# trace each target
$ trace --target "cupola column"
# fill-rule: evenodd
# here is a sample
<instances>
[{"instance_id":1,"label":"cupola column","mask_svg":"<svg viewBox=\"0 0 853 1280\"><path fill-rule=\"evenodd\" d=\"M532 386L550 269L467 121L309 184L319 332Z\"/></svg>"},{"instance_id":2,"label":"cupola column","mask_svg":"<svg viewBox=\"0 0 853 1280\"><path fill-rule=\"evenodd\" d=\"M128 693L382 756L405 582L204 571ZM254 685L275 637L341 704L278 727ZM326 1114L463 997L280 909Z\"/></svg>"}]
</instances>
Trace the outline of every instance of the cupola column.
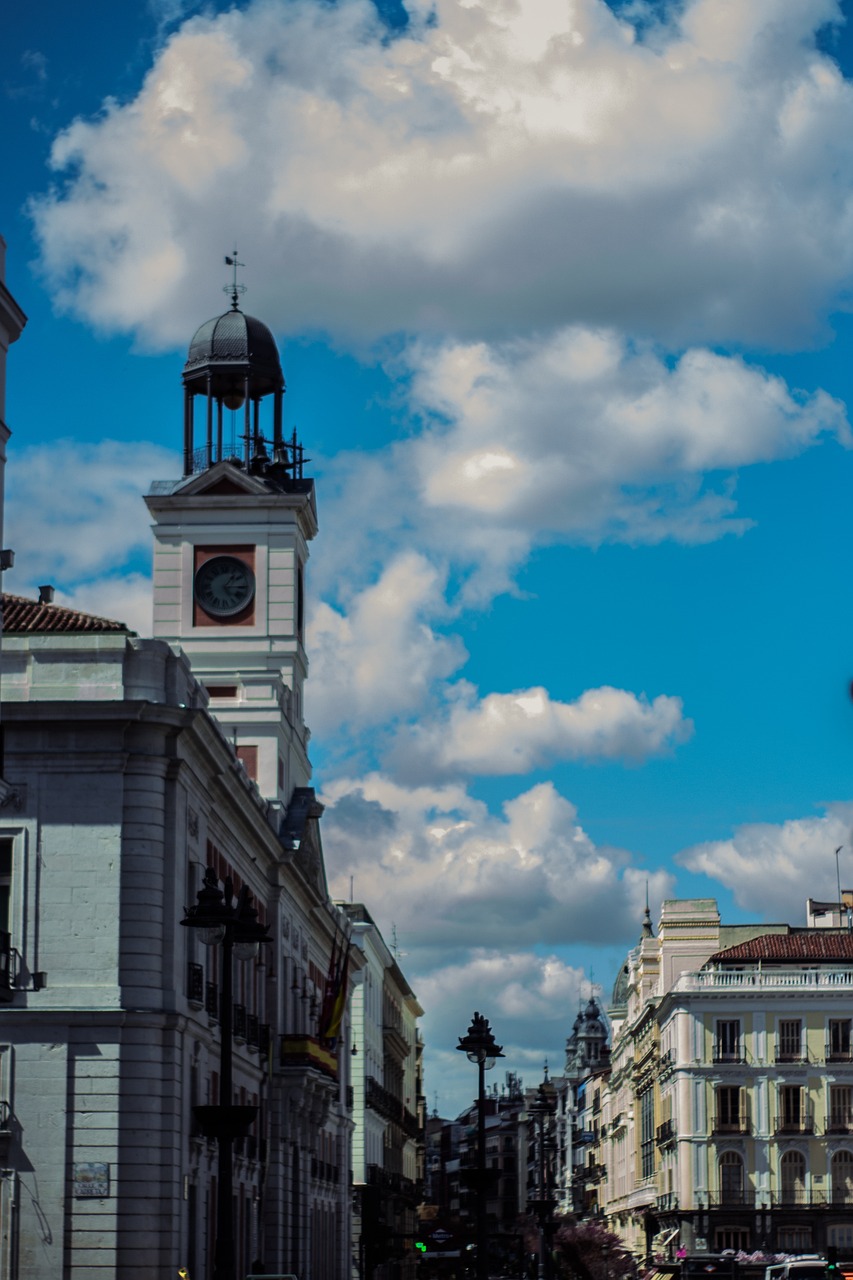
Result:
<instances>
[{"instance_id":1,"label":"cupola column","mask_svg":"<svg viewBox=\"0 0 853 1280\"><path fill-rule=\"evenodd\" d=\"M206 437L206 464L208 468L212 465L213 425L213 410L212 379L210 371L208 371L207 378L207 414Z\"/></svg>"},{"instance_id":2,"label":"cupola column","mask_svg":"<svg viewBox=\"0 0 853 1280\"><path fill-rule=\"evenodd\" d=\"M281 389L277 388L274 393L274 431L273 438L274 448L282 444L282 405L283 397Z\"/></svg>"},{"instance_id":3,"label":"cupola column","mask_svg":"<svg viewBox=\"0 0 853 1280\"><path fill-rule=\"evenodd\" d=\"M186 385L185 390L184 417L184 469L183 473L185 477L192 474L193 430L193 407L194 397L190 387Z\"/></svg>"}]
</instances>

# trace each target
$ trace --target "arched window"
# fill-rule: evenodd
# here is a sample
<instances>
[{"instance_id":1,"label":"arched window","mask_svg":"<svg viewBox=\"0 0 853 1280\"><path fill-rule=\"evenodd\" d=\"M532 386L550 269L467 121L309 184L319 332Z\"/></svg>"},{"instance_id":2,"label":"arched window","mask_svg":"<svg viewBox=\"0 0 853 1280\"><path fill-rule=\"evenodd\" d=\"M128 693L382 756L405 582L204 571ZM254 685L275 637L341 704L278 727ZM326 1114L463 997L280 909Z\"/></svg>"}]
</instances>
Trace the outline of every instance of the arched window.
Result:
<instances>
[{"instance_id":1,"label":"arched window","mask_svg":"<svg viewBox=\"0 0 853 1280\"><path fill-rule=\"evenodd\" d=\"M783 1203L791 1203L800 1204L806 1202L806 1163L804 1155L796 1151L789 1151L782 1156L780 1162L780 1178L782 1199Z\"/></svg>"},{"instance_id":2,"label":"arched window","mask_svg":"<svg viewBox=\"0 0 853 1280\"><path fill-rule=\"evenodd\" d=\"M833 1201L837 1203L853 1203L853 1153L848 1150L841 1150L834 1155L831 1162L832 1196Z\"/></svg>"},{"instance_id":3,"label":"arched window","mask_svg":"<svg viewBox=\"0 0 853 1280\"><path fill-rule=\"evenodd\" d=\"M744 1168L743 1161L740 1155L733 1151L728 1151L721 1154L719 1161L719 1183L721 1204L744 1204Z\"/></svg>"}]
</instances>

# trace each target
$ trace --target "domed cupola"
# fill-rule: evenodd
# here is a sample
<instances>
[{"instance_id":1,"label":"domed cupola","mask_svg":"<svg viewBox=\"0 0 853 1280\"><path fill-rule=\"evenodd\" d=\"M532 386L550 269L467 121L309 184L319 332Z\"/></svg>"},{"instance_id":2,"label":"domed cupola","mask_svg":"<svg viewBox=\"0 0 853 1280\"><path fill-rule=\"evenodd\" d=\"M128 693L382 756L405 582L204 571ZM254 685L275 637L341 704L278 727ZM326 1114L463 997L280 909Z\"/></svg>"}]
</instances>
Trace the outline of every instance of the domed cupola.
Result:
<instances>
[{"instance_id":1,"label":"domed cupola","mask_svg":"<svg viewBox=\"0 0 853 1280\"><path fill-rule=\"evenodd\" d=\"M234 282L225 288L232 298L231 309L201 325L192 339L183 372L185 402L184 425L184 475L192 475L226 459L249 470L254 460L269 462L270 450L277 461L295 468L297 460L282 441L282 398L285 387L277 345L269 328L259 319L241 312L238 300L245 287L236 282L237 258L225 258L234 269ZM204 429L196 440L195 397L205 397ZM272 397L272 426L262 424L262 402Z\"/></svg>"},{"instance_id":2,"label":"domed cupola","mask_svg":"<svg viewBox=\"0 0 853 1280\"><path fill-rule=\"evenodd\" d=\"M235 305L231 310L204 323L193 336L183 374L184 385L201 381L205 384L201 391L206 391L207 376L211 377L213 394L222 397L229 408L240 407L228 404L229 398L243 403L247 378L251 397L261 397L285 388L276 342L269 328L259 320L243 313Z\"/></svg>"}]
</instances>

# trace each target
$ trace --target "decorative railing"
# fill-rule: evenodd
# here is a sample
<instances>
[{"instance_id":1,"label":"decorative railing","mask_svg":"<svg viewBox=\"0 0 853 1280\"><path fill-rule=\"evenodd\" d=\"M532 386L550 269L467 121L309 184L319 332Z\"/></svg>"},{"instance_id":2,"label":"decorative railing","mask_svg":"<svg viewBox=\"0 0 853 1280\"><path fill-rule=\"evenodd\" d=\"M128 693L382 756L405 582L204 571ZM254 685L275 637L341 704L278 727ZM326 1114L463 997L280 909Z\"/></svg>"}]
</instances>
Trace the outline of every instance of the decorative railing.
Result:
<instances>
[{"instance_id":1,"label":"decorative railing","mask_svg":"<svg viewBox=\"0 0 853 1280\"><path fill-rule=\"evenodd\" d=\"M740 1064L746 1062L746 1054L744 1046L725 1047L715 1042L713 1049L713 1053L712 1057L715 1064Z\"/></svg>"},{"instance_id":2,"label":"decorative railing","mask_svg":"<svg viewBox=\"0 0 853 1280\"><path fill-rule=\"evenodd\" d=\"M834 989L853 988L853 968L847 967L808 969L798 969L787 966L776 969L772 968L737 969L717 968L682 974L673 987L674 992L721 989L731 990L774 989Z\"/></svg>"},{"instance_id":3,"label":"decorative railing","mask_svg":"<svg viewBox=\"0 0 853 1280\"><path fill-rule=\"evenodd\" d=\"M735 1117L715 1115L713 1119L712 1130L713 1134L747 1134L751 1132L751 1127L749 1119L743 1116Z\"/></svg>"},{"instance_id":4,"label":"decorative railing","mask_svg":"<svg viewBox=\"0 0 853 1280\"><path fill-rule=\"evenodd\" d=\"M256 1014L248 1014L246 1021L246 1042L249 1047L257 1049L259 1045L259 1021Z\"/></svg>"},{"instance_id":5,"label":"decorative railing","mask_svg":"<svg viewBox=\"0 0 853 1280\"><path fill-rule=\"evenodd\" d=\"M777 1040L775 1051L775 1063L802 1064L807 1064L810 1060L810 1056L804 1043L797 1047L782 1047Z\"/></svg>"},{"instance_id":6,"label":"decorative railing","mask_svg":"<svg viewBox=\"0 0 853 1280\"><path fill-rule=\"evenodd\" d=\"M367 1106L387 1120L402 1126L404 1117L404 1106L401 1100L396 1097L373 1077L369 1075L366 1079L365 1099Z\"/></svg>"},{"instance_id":7,"label":"decorative railing","mask_svg":"<svg viewBox=\"0 0 853 1280\"><path fill-rule=\"evenodd\" d=\"M812 1134L816 1133L814 1118L811 1113L803 1112L800 1116L781 1115L775 1116L774 1132L780 1135L803 1134Z\"/></svg>"},{"instance_id":8,"label":"decorative railing","mask_svg":"<svg viewBox=\"0 0 853 1280\"><path fill-rule=\"evenodd\" d=\"M657 1127L656 1134L656 1141L658 1145L664 1145L674 1140L675 1136L675 1126L673 1121L670 1119L665 1121Z\"/></svg>"},{"instance_id":9,"label":"decorative railing","mask_svg":"<svg viewBox=\"0 0 853 1280\"><path fill-rule=\"evenodd\" d=\"M709 1196L710 1207L747 1207L755 1205L756 1193L753 1188L731 1188L712 1191Z\"/></svg>"}]
</instances>

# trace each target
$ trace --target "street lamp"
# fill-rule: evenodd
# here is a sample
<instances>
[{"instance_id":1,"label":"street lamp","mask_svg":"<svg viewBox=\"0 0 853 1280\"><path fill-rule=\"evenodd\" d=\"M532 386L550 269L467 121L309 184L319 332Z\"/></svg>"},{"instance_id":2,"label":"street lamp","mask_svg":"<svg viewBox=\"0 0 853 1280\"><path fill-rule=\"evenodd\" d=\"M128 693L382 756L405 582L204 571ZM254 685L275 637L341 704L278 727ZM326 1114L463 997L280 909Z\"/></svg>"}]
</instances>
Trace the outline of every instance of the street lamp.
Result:
<instances>
[{"instance_id":1,"label":"street lamp","mask_svg":"<svg viewBox=\"0 0 853 1280\"><path fill-rule=\"evenodd\" d=\"M502 1047L496 1044L488 1020L476 1011L466 1036L459 1039L457 1050L465 1052L468 1060L478 1065L478 1129L476 1186L477 1196L477 1280L488 1280L488 1248L486 1214L486 1193L487 1183L485 1127L485 1071L493 1068L497 1058L503 1057Z\"/></svg>"},{"instance_id":2,"label":"street lamp","mask_svg":"<svg viewBox=\"0 0 853 1280\"><path fill-rule=\"evenodd\" d=\"M243 961L256 958L261 942L268 942L269 926L260 925L247 886L243 886L234 903L232 879L227 877L221 890L215 868L208 867L195 905L186 909L180 925L196 929L204 945L221 947L220 1069L219 1104L210 1106L194 1106L194 1113L204 1136L217 1138L218 1148L217 1209L213 1280L236 1280L236 1265L233 1214L233 1178L232 1159L234 1138L245 1136L257 1113L257 1106L234 1105L232 1076L233 958Z\"/></svg>"},{"instance_id":3,"label":"street lamp","mask_svg":"<svg viewBox=\"0 0 853 1280\"><path fill-rule=\"evenodd\" d=\"M539 1226L539 1259L538 1274L539 1280L546 1280L548 1265L550 1219L554 1204L551 1194L551 1180L547 1153L546 1128L554 1111L554 1105L543 1083L538 1089L535 1099L528 1107L536 1142L538 1197L534 1200L528 1200L528 1206L535 1212Z\"/></svg>"}]
</instances>

